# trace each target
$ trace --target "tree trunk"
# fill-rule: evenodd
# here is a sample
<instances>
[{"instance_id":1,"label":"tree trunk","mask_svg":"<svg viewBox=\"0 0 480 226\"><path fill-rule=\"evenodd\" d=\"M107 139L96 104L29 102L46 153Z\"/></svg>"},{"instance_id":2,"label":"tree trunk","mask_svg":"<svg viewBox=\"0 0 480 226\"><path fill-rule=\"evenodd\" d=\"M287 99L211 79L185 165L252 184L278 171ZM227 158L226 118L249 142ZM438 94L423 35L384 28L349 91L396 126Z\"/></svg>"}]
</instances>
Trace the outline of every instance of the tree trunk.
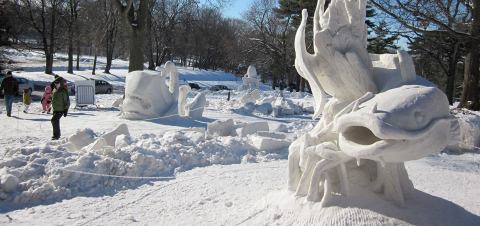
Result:
<instances>
[{"instance_id":1,"label":"tree trunk","mask_svg":"<svg viewBox=\"0 0 480 226\"><path fill-rule=\"evenodd\" d=\"M55 51L55 25L57 21L56 20L56 14L57 12L56 5L52 5L52 9L50 25L51 29L50 28L49 46L47 43L47 47L45 52L46 56L46 62L45 73L48 74L53 74L53 59Z\"/></svg>"},{"instance_id":2,"label":"tree trunk","mask_svg":"<svg viewBox=\"0 0 480 226\"><path fill-rule=\"evenodd\" d=\"M74 13L75 25L75 31L77 35L76 40L76 54L77 52L76 61L76 69L77 71L80 70L80 56L81 52L80 45L80 30L78 20L78 5L76 5Z\"/></svg>"},{"instance_id":3,"label":"tree trunk","mask_svg":"<svg viewBox=\"0 0 480 226\"><path fill-rule=\"evenodd\" d=\"M53 74L53 54L49 53L46 53L46 62L45 73L48 74Z\"/></svg>"},{"instance_id":4,"label":"tree trunk","mask_svg":"<svg viewBox=\"0 0 480 226\"><path fill-rule=\"evenodd\" d=\"M144 28L136 28L138 29L133 29L130 34L129 47L130 56L129 57L129 72L140 70L144 70L144 43L145 33L143 29Z\"/></svg>"},{"instance_id":5,"label":"tree trunk","mask_svg":"<svg viewBox=\"0 0 480 226\"><path fill-rule=\"evenodd\" d=\"M67 73L73 74L73 31L71 27L69 27L68 32L68 66Z\"/></svg>"},{"instance_id":6,"label":"tree trunk","mask_svg":"<svg viewBox=\"0 0 480 226\"><path fill-rule=\"evenodd\" d=\"M79 60L80 62L80 43L79 38L77 38L76 49L77 56L76 57L76 70L80 70L80 66L78 65L80 65Z\"/></svg>"},{"instance_id":7,"label":"tree trunk","mask_svg":"<svg viewBox=\"0 0 480 226\"><path fill-rule=\"evenodd\" d=\"M153 51L152 32L152 16L153 2L149 1L149 9L147 14L146 15L146 27L145 27L147 43L146 46L147 56L149 65L148 68L150 70L154 70L155 68L154 56Z\"/></svg>"},{"instance_id":8,"label":"tree trunk","mask_svg":"<svg viewBox=\"0 0 480 226\"><path fill-rule=\"evenodd\" d=\"M449 67L447 75L446 94L450 104L453 104L455 100L455 80L457 68L458 54L459 44L457 41L453 47L452 55L450 57Z\"/></svg>"},{"instance_id":9,"label":"tree trunk","mask_svg":"<svg viewBox=\"0 0 480 226\"><path fill-rule=\"evenodd\" d=\"M92 75L95 75L96 73L97 56L97 50L95 46L94 49L94 60L92 72Z\"/></svg>"},{"instance_id":10,"label":"tree trunk","mask_svg":"<svg viewBox=\"0 0 480 226\"><path fill-rule=\"evenodd\" d=\"M156 41L156 46L155 50L156 48L155 64L156 66L160 66L160 49L158 41Z\"/></svg>"},{"instance_id":11,"label":"tree trunk","mask_svg":"<svg viewBox=\"0 0 480 226\"><path fill-rule=\"evenodd\" d=\"M113 55L113 48L110 43L109 44L107 40L107 46L106 51L107 49L106 56L106 66L104 72L108 74L110 73L111 65L112 65Z\"/></svg>"},{"instance_id":12,"label":"tree trunk","mask_svg":"<svg viewBox=\"0 0 480 226\"><path fill-rule=\"evenodd\" d=\"M74 17L75 5L74 1L76 0L70 0L69 2L70 14L67 23L68 47L68 66L67 73L73 74L73 44L74 34L73 30L74 22Z\"/></svg>"},{"instance_id":13,"label":"tree trunk","mask_svg":"<svg viewBox=\"0 0 480 226\"><path fill-rule=\"evenodd\" d=\"M480 3L477 1L472 1L472 22L470 28L470 33L473 37L467 44L467 55L465 59L465 68L463 85L463 89L461 99L459 107L467 108L473 110L480 110L479 90L480 62L480 41L477 39L480 38Z\"/></svg>"}]
</instances>

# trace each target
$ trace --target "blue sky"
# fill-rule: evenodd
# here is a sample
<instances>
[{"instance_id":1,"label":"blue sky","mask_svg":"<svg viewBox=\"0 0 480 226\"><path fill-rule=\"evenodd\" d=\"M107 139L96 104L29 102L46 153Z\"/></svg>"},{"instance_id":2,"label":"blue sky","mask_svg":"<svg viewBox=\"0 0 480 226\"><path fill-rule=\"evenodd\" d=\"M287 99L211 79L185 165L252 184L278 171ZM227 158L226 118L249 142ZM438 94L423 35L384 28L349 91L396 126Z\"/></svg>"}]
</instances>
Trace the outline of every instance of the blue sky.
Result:
<instances>
[{"instance_id":1,"label":"blue sky","mask_svg":"<svg viewBox=\"0 0 480 226\"><path fill-rule=\"evenodd\" d=\"M241 18L243 12L245 12L249 7L252 4L253 0L230 0L230 2L226 4L226 5L222 11L224 15L224 16L229 17L237 18Z\"/></svg>"}]
</instances>

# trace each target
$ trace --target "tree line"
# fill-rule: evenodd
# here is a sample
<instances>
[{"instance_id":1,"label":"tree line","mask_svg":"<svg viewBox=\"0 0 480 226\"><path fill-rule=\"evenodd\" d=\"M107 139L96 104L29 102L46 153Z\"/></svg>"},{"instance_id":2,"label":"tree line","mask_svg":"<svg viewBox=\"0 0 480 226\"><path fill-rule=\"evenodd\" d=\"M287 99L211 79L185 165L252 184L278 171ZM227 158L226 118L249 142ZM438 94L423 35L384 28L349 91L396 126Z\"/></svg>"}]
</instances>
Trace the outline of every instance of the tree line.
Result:
<instances>
[{"instance_id":1,"label":"tree line","mask_svg":"<svg viewBox=\"0 0 480 226\"><path fill-rule=\"evenodd\" d=\"M317 0L255 0L240 19L223 17L221 10L225 0L212 0L200 2L196 0L5 0L0 2L0 45L15 45L40 50L45 53L45 73L53 74L54 53L67 53L67 72L72 73L80 68L80 55L105 56L107 61L103 71L109 74L113 59L129 59L129 71L155 68L169 60L181 65L201 69L220 69L238 74L244 74L249 64L255 64L264 81L275 87L308 90L308 83L297 74L294 65L293 39L300 20L301 10L305 8L313 15ZM479 72L480 62L480 9L478 0L369 0L367 9L368 49L370 53L394 53L399 46L399 39L403 40L402 48L407 46L414 59L418 73L433 81L445 91L451 103L458 100L461 107L480 110ZM308 48L313 49L312 40L307 40ZM91 72L96 70L96 59ZM326 0L325 7L331 2Z\"/></svg>"}]
</instances>

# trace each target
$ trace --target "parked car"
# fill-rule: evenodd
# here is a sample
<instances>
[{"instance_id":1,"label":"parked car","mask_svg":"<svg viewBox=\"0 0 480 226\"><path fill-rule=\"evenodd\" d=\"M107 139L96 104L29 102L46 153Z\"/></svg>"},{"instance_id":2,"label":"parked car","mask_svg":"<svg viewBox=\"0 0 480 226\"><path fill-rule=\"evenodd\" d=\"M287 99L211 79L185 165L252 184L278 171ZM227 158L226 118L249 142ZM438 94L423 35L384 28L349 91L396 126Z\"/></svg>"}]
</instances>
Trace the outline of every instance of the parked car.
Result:
<instances>
[{"instance_id":1,"label":"parked car","mask_svg":"<svg viewBox=\"0 0 480 226\"><path fill-rule=\"evenodd\" d=\"M212 91L228 90L230 90L227 86L223 85L213 85L215 86L211 86L210 89Z\"/></svg>"},{"instance_id":2,"label":"parked car","mask_svg":"<svg viewBox=\"0 0 480 226\"><path fill-rule=\"evenodd\" d=\"M18 77L16 78L18 82L19 90L20 93L24 91L22 90L28 89L30 90L30 94L34 89L34 85L33 82L25 78Z\"/></svg>"},{"instance_id":3,"label":"parked car","mask_svg":"<svg viewBox=\"0 0 480 226\"><path fill-rule=\"evenodd\" d=\"M109 83L103 80L95 80L95 93L98 94L111 94L113 90L113 86Z\"/></svg>"},{"instance_id":4,"label":"parked car","mask_svg":"<svg viewBox=\"0 0 480 226\"><path fill-rule=\"evenodd\" d=\"M71 95L75 95L76 90L75 89L75 83L73 82L67 81L67 88L70 96Z\"/></svg>"},{"instance_id":5,"label":"parked car","mask_svg":"<svg viewBox=\"0 0 480 226\"><path fill-rule=\"evenodd\" d=\"M192 90L193 89L200 90L201 88L198 84L194 83L188 83L188 84Z\"/></svg>"}]
</instances>

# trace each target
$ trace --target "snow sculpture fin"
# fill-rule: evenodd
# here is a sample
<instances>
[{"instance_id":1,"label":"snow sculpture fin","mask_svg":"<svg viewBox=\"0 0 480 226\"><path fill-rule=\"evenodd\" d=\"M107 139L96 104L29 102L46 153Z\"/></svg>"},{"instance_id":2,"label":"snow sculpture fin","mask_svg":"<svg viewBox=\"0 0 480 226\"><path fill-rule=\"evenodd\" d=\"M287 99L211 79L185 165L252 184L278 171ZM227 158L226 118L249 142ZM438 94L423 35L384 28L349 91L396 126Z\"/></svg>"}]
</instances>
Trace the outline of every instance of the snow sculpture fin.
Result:
<instances>
[{"instance_id":1,"label":"snow sculpture fin","mask_svg":"<svg viewBox=\"0 0 480 226\"><path fill-rule=\"evenodd\" d=\"M191 89L190 86L186 85L183 85L179 87L178 106L178 114L181 116L187 116L186 106L187 104L187 96Z\"/></svg>"},{"instance_id":2,"label":"snow sculpture fin","mask_svg":"<svg viewBox=\"0 0 480 226\"><path fill-rule=\"evenodd\" d=\"M327 97L325 92L322 87L319 81L316 77L311 67L307 66L313 64L315 59L312 55L307 52L305 41L305 31L308 15L307 10L304 9L302 12L302 21L298 30L295 37L295 53L296 51L295 67L300 75L308 81L312 90L311 90L315 100L315 106L313 118L318 118L322 111L327 101ZM318 24L315 26L319 26Z\"/></svg>"},{"instance_id":3,"label":"snow sculpture fin","mask_svg":"<svg viewBox=\"0 0 480 226\"><path fill-rule=\"evenodd\" d=\"M177 90L178 78L178 73L174 63L170 61L167 61L163 70L162 73L164 73L164 76L168 75L169 77L169 90L172 94Z\"/></svg>"}]
</instances>

